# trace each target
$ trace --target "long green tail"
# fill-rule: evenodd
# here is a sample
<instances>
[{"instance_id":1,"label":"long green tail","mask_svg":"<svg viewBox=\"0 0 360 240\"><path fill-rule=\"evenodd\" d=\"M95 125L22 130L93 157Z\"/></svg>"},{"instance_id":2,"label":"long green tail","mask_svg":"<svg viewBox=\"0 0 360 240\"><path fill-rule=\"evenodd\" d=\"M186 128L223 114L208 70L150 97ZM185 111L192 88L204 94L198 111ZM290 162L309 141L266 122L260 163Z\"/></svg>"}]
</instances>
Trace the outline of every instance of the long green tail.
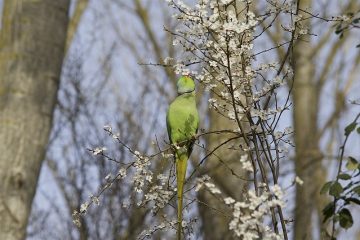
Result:
<instances>
[{"instance_id":1,"label":"long green tail","mask_svg":"<svg viewBox=\"0 0 360 240\"><path fill-rule=\"evenodd\" d=\"M188 156L187 152L185 152L181 153L180 151L175 155L177 155L176 162L176 167L177 187L178 209L177 210L178 223L177 232L177 240L181 240L182 226L182 222L183 216L182 212L183 208L183 190L185 179L187 166Z\"/></svg>"}]
</instances>

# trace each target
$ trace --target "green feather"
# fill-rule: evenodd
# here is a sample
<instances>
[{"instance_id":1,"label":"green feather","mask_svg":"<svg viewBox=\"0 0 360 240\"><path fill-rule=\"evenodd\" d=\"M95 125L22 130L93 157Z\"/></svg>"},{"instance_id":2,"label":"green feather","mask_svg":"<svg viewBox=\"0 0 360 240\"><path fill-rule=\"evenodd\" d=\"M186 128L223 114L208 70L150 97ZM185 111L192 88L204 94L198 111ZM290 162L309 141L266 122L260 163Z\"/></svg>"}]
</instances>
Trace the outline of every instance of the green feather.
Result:
<instances>
[{"instance_id":1,"label":"green feather","mask_svg":"<svg viewBox=\"0 0 360 240\"><path fill-rule=\"evenodd\" d=\"M189 77L185 76L180 78L177 84L179 96L171 103L168 110L166 119L169 138L171 143L176 145L177 147L175 151L176 171L177 183L178 207L178 220L177 239L181 240L182 224L183 189L186 174L187 162L192 150L194 142L193 138L197 131L199 123L199 115L196 107L195 94L195 85L193 80Z\"/></svg>"}]
</instances>

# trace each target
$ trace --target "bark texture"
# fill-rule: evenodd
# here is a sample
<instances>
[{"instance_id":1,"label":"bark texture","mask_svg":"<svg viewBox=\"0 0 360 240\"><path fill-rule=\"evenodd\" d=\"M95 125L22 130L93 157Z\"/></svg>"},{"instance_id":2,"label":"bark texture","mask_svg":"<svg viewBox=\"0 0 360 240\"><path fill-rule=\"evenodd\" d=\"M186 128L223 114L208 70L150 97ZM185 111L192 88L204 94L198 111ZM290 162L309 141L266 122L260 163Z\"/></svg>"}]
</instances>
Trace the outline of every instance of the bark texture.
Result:
<instances>
[{"instance_id":1,"label":"bark texture","mask_svg":"<svg viewBox=\"0 0 360 240\"><path fill-rule=\"evenodd\" d=\"M206 163L203 170L204 174L208 174L217 187L219 187L223 195L230 197L239 201L242 200L244 191L247 183L243 180L247 175L240 163L240 159L243 152L236 150L231 150L231 146L246 146L243 140L230 142L219 148L214 155L210 156ZM226 206L216 197L205 190L201 190L198 195L199 201L199 211L203 222L202 226L204 235L204 239L214 240L221 239L234 239L233 233L229 229L229 224L231 220L231 210ZM235 121L231 121L214 110L210 110L209 116L210 120L210 126L209 131L216 131L228 129L238 129L239 127ZM211 134L206 140L210 151L216 148L224 142L228 140L233 135L219 134ZM247 9L242 1L237 1L229 5L226 10L235 12ZM228 109L232 109L232 105L218 98L219 105L224 106ZM248 122L244 121L242 127L247 132L249 128ZM239 14L238 19L245 22L244 14ZM246 97L242 96L243 103L246 103ZM216 91L220 92L221 88Z\"/></svg>"},{"instance_id":2,"label":"bark texture","mask_svg":"<svg viewBox=\"0 0 360 240\"><path fill-rule=\"evenodd\" d=\"M241 153L238 151L229 149L229 144L226 144L217 150L215 155L209 157L203 169L203 173L209 175L214 183L221 191L225 195L241 201L244 189L245 182L237 177L232 172L245 178L245 174L240 164ZM204 239L214 240L221 239L227 240L233 239L233 233L229 229L229 224L231 220L230 216L231 210L220 201L219 198L205 190L200 190L198 194L199 204L199 211L202 221L202 231L204 234ZM211 122L209 131L214 131L218 130L231 129L230 125L236 127L235 123L230 122L227 118L223 117L218 113L211 110L210 115ZM234 135L219 134L221 135L211 134L207 139L209 151L213 149ZM238 141L230 143L230 144L239 145L242 144Z\"/></svg>"},{"instance_id":3,"label":"bark texture","mask_svg":"<svg viewBox=\"0 0 360 240\"><path fill-rule=\"evenodd\" d=\"M295 222L294 229L294 239L301 240L313 239L312 237L314 221L312 221L312 215L316 209L320 190L322 184L326 178L326 173L321 164L322 156L319 146L319 142L317 136L318 125L319 95L317 89L315 75L315 65L312 56L313 49L311 46L310 36L306 36L295 43L294 52L294 71L295 75L293 93L293 101L294 105L293 112L296 151L295 162L295 167L296 175L300 177L304 182L302 186L297 185L296 192ZM312 0L302 0L300 3L300 9L309 9L312 4ZM303 23L310 27L311 22L308 20Z\"/></svg>"},{"instance_id":4,"label":"bark texture","mask_svg":"<svg viewBox=\"0 0 360 240\"><path fill-rule=\"evenodd\" d=\"M68 20L69 0L4 0L2 26L0 36L0 156L0 239L12 240L25 238L27 223L42 161L44 157L52 122L52 117L56 99L64 52Z\"/></svg>"}]
</instances>

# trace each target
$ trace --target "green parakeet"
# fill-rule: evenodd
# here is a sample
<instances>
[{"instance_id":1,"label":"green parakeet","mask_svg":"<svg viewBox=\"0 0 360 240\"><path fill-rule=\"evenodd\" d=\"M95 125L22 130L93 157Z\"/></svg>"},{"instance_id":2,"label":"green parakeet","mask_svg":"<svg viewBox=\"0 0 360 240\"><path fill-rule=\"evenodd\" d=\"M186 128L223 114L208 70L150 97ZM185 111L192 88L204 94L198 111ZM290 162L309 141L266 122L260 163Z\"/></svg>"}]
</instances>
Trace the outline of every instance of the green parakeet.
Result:
<instances>
[{"instance_id":1,"label":"green parakeet","mask_svg":"<svg viewBox=\"0 0 360 240\"><path fill-rule=\"evenodd\" d=\"M193 146L195 139L194 137L197 131L199 123L199 115L196 107L195 94L195 84L192 78L188 76L182 76L177 83L177 89L178 95L174 101L170 105L167 114L166 120L168 133L170 142L175 145L174 152L176 163L177 192L178 204L178 221L177 238L181 240L182 224L183 191L183 190L188 160L192 151Z\"/></svg>"}]
</instances>

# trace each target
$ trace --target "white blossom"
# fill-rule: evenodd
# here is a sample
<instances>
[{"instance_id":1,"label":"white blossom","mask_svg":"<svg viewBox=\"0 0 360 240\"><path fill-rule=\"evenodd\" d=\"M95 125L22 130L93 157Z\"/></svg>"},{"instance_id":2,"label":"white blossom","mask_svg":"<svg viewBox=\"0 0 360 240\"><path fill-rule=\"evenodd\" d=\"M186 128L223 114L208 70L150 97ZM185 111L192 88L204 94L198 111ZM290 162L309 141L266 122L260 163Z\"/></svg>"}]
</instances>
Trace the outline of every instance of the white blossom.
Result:
<instances>
[{"instance_id":1,"label":"white blossom","mask_svg":"<svg viewBox=\"0 0 360 240\"><path fill-rule=\"evenodd\" d=\"M301 184L302 186L304 182L303 181L300 177L296 176L295 178L295 182L301 186Z\"/></svg>"},{"instance_id":2,"label":"white blossom","mask_svg":"<svg viewBox=\"0 0 360 240\"><path fill-rule=\"evenodd\" d=\"M112 127L110 125L106 125L104 126L103 127L103 128L105 131L112 132Z\"/></svg>"},{"instance_id":3,"label":"white blossom","mask_svg":"<svg viewBox=\"0 0 360 240\"><path fill-rule=\"evenodd\" d=\"M240 163L243 165L241 165L243 169L247 171L252 172L254 171L252 164L248 159L248 155L245 154L241 156L240 159Z\"/></svg>"},{"instance_id":4,"label":"white blossom","mask_svg":"<svg viewBox=\"0 0 360 240\"><path fill-rule=\"evenodd\" d=\"M206 182L210 180L210 177L207 175L206 175L202 176L203 177L197 179L195 189L196 192L200 190L203 186L205 183Z\"/></svg>"},{"instance_id":5,"label":"white blossom","mask_svg":"<svg viewBox=\"0 0 360 240\"><path fill-rule=\"evenodd\" d=\"M85 203L81 204L80 209L80 213L82 214L86 213L89 206L89 203L87 202L83 202Z\"/></svg>"},{"instance_id":6,"label":"white blossom","mask_svg":"<svg viewBox=\"0 0 360 240\"><path fill-rule=\"evenodd\" d=\"M108 149L105 147L98 147L94 149L93 152L94 155L98 155L102 153Z\"/></svg>"},{"instance_id":7,"label":"white blossom","mask_svg":"<svg viewBox=\"0 0 360 240\"><path fill-rule=\"evenodd\" d=\"M167 64L171 64L174 60L174 59L170 57L166 57L164 60L164 63Z\"/></svg>"},{"instance_id":8,"label":"white blossom","mask_svg":"<svg viewBox=\"0 0 360 240\"><path fill-rule=\"evenodd\" d=\"M235 201L233 198L229 197L228 197L224 199L225 204L229 205L236 202Z\"/></svg>"},{"instance_id":9,"label":"white blossom","mask_svg":"<svg viewBox=\"0 0 360 240\"><path fill-rule=\"evenodd\" d=\"M278 199L282 199L284 194L280 186L276 184L277 185L271 186L271 189L274 194Z\"/></svg>"},{"instance_id":10,"label":"white blossom","mask_svg":"<svg viewBox=\"0 0 360 240\"><path fill-rule=\"evenodd\" d=\"M93 195L90 195L89 197L93 203L99 206L100 205L100 201L98 197Z\"/></svg>"},{"instance_id":11,"label":"white blossom","mask_svg":"<svg viewBox=\"0 0 360 240\"><path fill-rule=\"evenodd\" d=\"M237 202L231 206L233 206L233 211L232 215L233 217L229 224L229 230L233 231L234 235L242 239L247 239L252 240L259 239L261 233L261 239L283 239L282 236L271 231L271 228L263 224L262 218L267 215L271 208L278 204L282 205L283 203L280 199L276 199L268 200L271 196L269 192L265 192L261 195L257 196L254 191L250 190L248 193L248 200L241 202ZM275 185L272 189L274 190L273 195L281 197L282 192L279 186Z\"/></svg>"},{"instance_id":12,"label":"white blossom","mask_svg":"<svg viewBox=\"0 0 360 240\"><path fill-rule=\"evenodd\" d=\"M118 173L120 178L121 179L125 178L127 174L127 172L126 168L120 168Z\"/></svg>"},{"instance_id":13,"label":"white blossom","mask_svg":"<svg viewBox=\"0 0 360 240\"><path fill-rule=\"evenodd\" d=\"M205 182L205 186L209 189L211 193L216 194L221 194L221 192L215 185L215 184L209 182Z\"/></svg>"},{"instance_id":14,"label":"white blossom","mask_svg":"<svg viewBox=\"0 0 360 240\"><path fill-rule=\"evenodd\" d=\"M112 179L112 175L110 172L109 174L105 176L105 180L108 182L110 182Z\"/></svg>"},{"instance_id":15,"label":"white blossom","mask_svg":"<svg viewBox=\"0 0 360 240\"><path fill-rule=\"evenodd\" d=\"M280 139L283 135L283 133L279 131L277 131L274 133L275 139Z\"/></svg>"}]
</instances>

